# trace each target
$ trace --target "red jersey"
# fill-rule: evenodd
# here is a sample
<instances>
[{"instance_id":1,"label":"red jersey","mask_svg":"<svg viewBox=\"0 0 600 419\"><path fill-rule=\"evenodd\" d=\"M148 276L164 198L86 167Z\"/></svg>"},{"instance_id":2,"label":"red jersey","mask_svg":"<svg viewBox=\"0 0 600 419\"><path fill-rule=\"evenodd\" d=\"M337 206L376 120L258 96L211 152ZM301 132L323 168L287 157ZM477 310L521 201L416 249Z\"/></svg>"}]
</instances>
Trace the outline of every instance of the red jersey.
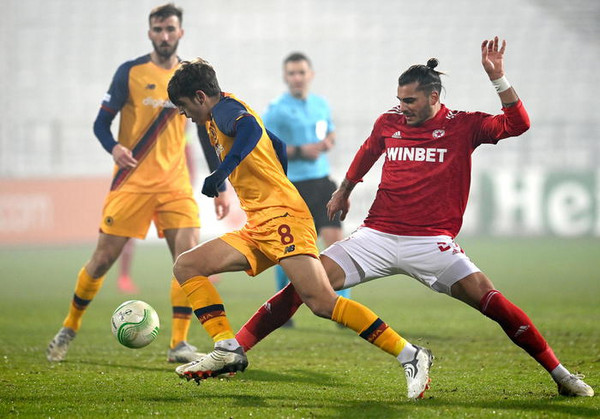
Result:
<instances>
[{"instance_id":1,"label":"red jersey","mask_svg":"<svg viewBox=\"0 0 600 419\"><path fill-rule=\"evenodd\" d=\"M364 222L364 226L389 234L415 236L447 235L455 238L461 227L469 193L471 177L471 154L480 144L487 143L495 144L501 139L522 134L530 127L529 118L520 100L516 105L502 109L504 114L492 115L480 112L449 111L444 105L434 117L419 126L409 126L398 106L381 115L377 120L370 135L357 153L346 175L348 181L359 182L381 155L385 155L381 179L375 199Z\"/></svg>"}]
</instances>

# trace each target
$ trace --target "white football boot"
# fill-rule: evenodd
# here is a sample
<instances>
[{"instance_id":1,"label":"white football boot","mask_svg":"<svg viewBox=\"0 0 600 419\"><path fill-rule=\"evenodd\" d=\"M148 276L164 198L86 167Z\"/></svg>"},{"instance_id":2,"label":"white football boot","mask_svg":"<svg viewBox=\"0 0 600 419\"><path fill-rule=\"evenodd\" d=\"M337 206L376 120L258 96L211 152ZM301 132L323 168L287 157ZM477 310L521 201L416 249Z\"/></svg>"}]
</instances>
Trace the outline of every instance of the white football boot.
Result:
<instances>
[{"instance_id":1,"label":"white football boot","mask_svg":"<svg viewBox=\"0 0 600 419\"><path fill-rule=\"evenodd\" d=\"M583 381L584 375L578 374L569 374L558 380L557 384L559 394L564 396L583 397L590 397L594 396L594 391L592 387L587 384Z\"/></svg>"},{"instance_id":2,"label":"white football boot","mask_svg":"<svg viewBox=\"0 0 600 419\"><path fill-rule=\"evenodd\" d=\"M225 374L232 375L239 371L243 372L249 364L245 353L242 347L239 347L232 351L221 348L216 348L211 352L199 360L182 365L176 368L175 372L182 378L189 380L193 379L198 383L205 378L216 377Z\"/></svg>"},{"instance_id":3,"label":"white football boot","mask_svg":"<svg viewBox=\"0 0 600 419\"><path fill-rule=\"evenodd\" d=\"M430 350L416 345L412 345L417 349L414 358L410 361L402 364L404 369L407 383L407 397L414 400L423 398L425 392L429 387L430 380L429 373L430 368L433 362L434 357Z\"/></svg>"},{"instance_id":4,"label":"white football boot","mask_svg":"<svg viewBox=\"0 0 600 419\"><path fill-rule=\"evenodd\" d=\"M58 362L63 361L66 355L70 342L76 337L76 332L70 328L62 327L50 342L46 350L46 357L48 361L54 362Z\"/></svg>"}]
</instances>

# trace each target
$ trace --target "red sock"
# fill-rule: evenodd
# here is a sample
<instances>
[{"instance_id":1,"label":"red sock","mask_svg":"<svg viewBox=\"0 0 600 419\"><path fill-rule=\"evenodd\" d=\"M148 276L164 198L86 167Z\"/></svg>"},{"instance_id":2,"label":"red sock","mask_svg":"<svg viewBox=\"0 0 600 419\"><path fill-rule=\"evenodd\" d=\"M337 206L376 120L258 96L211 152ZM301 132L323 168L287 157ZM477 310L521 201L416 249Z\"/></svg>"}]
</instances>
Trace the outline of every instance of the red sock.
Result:
<instances>
[{"instance_id":1,"label":"red sock","mask_svg":"<svg viewBox=\"0 0 600 419\"><path fill-rule=\"evenodd\" d=\"M257 343L288 321L303 303L292 284L290 283L261 306L257 311L236 334L236 339L246 352L249 350Z\"/></svg>"},{"instance_id":2,"label":"red sock","mask_svg":"<svg viewBox=\"0 0 600 419\"><path fill-rule=\"evenodd\" d=\"M543 366L546 370L550 372L560 364L550 347L529 318L521 309L509 301L498 290L492 290L485 294L480 303L480 309L483 314L495 321L500 325L511 340L517 345L523 349Z\"/></svg>"}]
</instances>

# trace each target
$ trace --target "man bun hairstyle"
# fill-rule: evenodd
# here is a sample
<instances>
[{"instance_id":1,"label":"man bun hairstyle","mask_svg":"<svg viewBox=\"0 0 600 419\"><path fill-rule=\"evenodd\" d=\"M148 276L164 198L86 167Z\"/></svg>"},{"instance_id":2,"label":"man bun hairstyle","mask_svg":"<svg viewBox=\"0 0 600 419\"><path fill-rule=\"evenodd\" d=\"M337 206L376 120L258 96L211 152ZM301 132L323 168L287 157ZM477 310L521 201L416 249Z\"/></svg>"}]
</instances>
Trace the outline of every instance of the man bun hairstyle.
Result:
<instances>
[{"instance_id":1,"label":"man bun hairstyle","mask_svg":"<svg viewBox=\"0 0 600 419\"><path fill-rule=\"evenodd\" d=\"M412 66L407 70L401 74L398 80L398 85L402 86L418 82L418 90L423 90L427 95L434 91L441 93L442 85L440 75L445 74L435 70L439 63L438 58L430 58L425 65L420 64Z\"/></svg>"},{"instance_id":2,"label":"man bun hairstyle","mask_svg":"<svg viewBox=\"0 0 600 419\"><path fill-rule=\"evenodd\" d=\"M170 80L167 89L169 97L172 103L179 107L180 103L179 98L186 97L191 99L195 97L197 91L201 90L209 97L218 96L221 92L214 68L205 60L201 58L197 58L191 61L182 61L179 67Z\"/></svg>"},{"instance_id":3,"label":"man bun hairstyle","mask_svg":"<svg viewBox=\"0 0 600 419\"><path fill-rule=\"evenodd\" d=\"M427 67L433 70L438 66L439 62L436 58L430 58L427 62Z\"/></svg>"}]
</instances>

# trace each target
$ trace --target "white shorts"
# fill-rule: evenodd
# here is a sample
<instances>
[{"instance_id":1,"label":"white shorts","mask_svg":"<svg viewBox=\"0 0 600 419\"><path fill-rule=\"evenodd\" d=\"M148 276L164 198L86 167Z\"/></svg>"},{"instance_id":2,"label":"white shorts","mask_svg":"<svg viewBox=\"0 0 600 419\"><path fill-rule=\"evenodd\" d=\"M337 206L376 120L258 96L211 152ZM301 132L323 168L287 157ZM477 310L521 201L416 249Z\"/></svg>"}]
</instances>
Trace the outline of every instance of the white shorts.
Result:
<instances>
[{"instance_id":1,"label":"white shorts","mask_svg":"<svg viewBox=\"0 0 600 419\"><path fill-rule=\"evenodd\" d=\"M445 235L431 236L401 236L384 233L365 227L360 227L347 238L333 244L321 253L337 263L345 271L345 278L344 289L375 279L398 274L404 274L412 277L434 290L450 295L451 286L461 279L480 270L465 254L458 244L450 237Z\"/></svg>"}]
</instances>

